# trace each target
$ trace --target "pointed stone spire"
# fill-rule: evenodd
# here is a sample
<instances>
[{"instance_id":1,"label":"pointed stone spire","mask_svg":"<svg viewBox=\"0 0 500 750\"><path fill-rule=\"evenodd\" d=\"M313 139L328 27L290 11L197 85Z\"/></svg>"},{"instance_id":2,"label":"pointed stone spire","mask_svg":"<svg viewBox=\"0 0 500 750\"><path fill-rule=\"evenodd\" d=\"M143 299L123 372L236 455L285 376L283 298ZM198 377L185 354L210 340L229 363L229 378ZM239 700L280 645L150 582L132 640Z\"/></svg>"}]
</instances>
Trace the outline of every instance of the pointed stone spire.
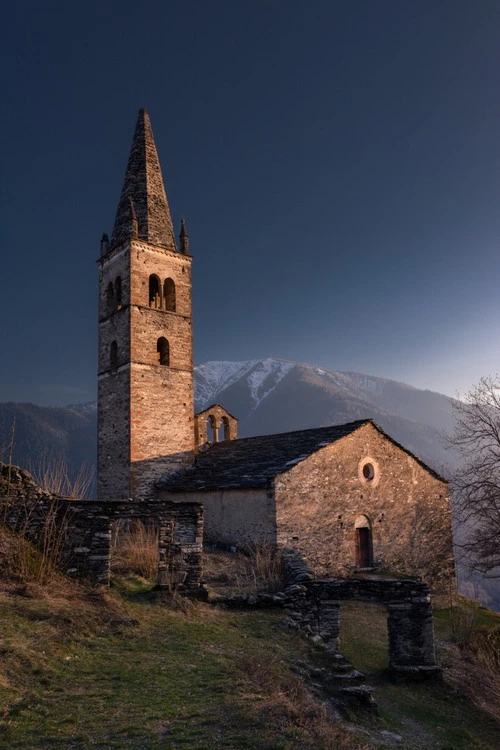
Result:
<instances>
[{"instance_id":1,"label":"pointed stone spire","mask_svg":"<svg viewBox=\"0 0 500 750\"><path fill-rule=\"evenodd\" d=\"M185 253L183 254L189 255L189 237L187 232L186 225L184 217L181 217L181 228L179 237L180 239L180 252Z\"/></svg>"},{"instance_id":2,"label":"pointed stone spire","mask_svg":"<svg viewBox=\"0 0 500 750\"><path fill-rule=\"evenodd\" d=\"M135 207L133 195L129 195L129 210L130 224L129 237L133 239L138 239L138 222Z\"/></svg>"},{"instance_id":3,"label":"pointed stone spire","mask_svg":"<svg viewBox=\"0 0 500 750\"><path fill-rule=\"evenodd\" d=\"M120 199L117 210L111 242L112 248L129 239L133 233L135 223L137 227L137 237L149 243L175 251L176 247L171 217L149 116L145 110L141 109L138 116Z\"/></svg>"}]
</instances>

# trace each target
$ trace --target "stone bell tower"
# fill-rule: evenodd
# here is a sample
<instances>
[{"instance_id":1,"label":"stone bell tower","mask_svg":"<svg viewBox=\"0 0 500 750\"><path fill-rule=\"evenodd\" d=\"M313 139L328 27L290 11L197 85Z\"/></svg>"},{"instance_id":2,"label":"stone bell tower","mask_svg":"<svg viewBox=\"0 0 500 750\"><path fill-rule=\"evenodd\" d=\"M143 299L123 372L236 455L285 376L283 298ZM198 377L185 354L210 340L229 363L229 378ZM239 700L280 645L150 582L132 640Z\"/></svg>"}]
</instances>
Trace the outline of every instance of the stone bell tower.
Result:
<instances>
[{"instance_id":1,"label":"stone bell tower","mask_svg":"<svg viewBox=\"0 0 500 750\"><path fill-rule=\"evenodd\" d=\"M186 226L182 221L179 249L176 244L171 217L148 113L140 109L135 130L111 240L103 234L99 264L99 362L98 385L98 499L149 499L154 497L154 484L157 479L190 461L194 447L194 406L192 340L191 264Z\"/></svg>"}]
</instances>

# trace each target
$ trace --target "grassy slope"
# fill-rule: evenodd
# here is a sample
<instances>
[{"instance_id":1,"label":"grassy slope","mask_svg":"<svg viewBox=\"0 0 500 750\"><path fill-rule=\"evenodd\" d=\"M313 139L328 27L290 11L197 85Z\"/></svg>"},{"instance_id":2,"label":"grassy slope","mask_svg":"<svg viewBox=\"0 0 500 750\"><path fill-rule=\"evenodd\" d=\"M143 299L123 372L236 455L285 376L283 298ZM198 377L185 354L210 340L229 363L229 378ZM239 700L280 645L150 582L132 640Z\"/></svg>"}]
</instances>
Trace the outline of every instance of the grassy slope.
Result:
<instances>
[{"instance_id":1,"label":"grassy slope","mask_svg":"<svg viewBox=\"0 0 500 750\"><path fill-rule=\"evenodd\" d=\"M397 747L420 748L497 750L500 745L499 725L451 687L434 682L411 685L392 681L386 673L385 614L377 608L351 604L343 608L343 650L377 687L380 717L359 717L365 731L347 731L346 726L331 724L322 706L313 700L289 667L294 659L318 661L322 657L299 636L279 627L281 612L228 612L200 604L186 604L176 611L161 605L141 582L131 579L111 591L93 592L84 588L78 590L61 581L46 588L28 587L0 592L0 748L158 748L252 748L282 750L297 748L358 748L380 742L384 728L403 736ZM439 626L443 632L448 628L445 616Z\"/></svg>"},{"instance_id":2,"label":"grassy slope","mask_svg":"<svg viewBox=\"0 0 500 750\"><path fill-rule=\"evenodd\" d=\"M380 716L387 729L402 736L405 742L399 747L451 750L498 749L500 745L500 725L488 714L474 705L453 682L450 675L452 663L462 663L458 651L449 641L452 633L449 610L437 611L435 617L438 661L444 668L444 681L408 683L393 679L386 670L388 665L386 615L384 608L378 605L352 602L342 606L341 651L365 673L370 684L376 687L375 697L378 703ZM500 617L481 607L475 626L495 628L500 632Z\"/></svg>"},{"instance_id":3,"label":"grassy slope","mask_svg":"<svg viewBox=\"0 0 500 750\"><path fill-rule=\"evenodd\" d=\"M231 613L214 610L206 605L187 605L185 611L172 611L155 601L141 587L135 594L133 589L102 595L93 602L85 590L79 596L53 595L45 599L39 590L34 598L6 595L1 597L2 629L0 680L0 702L5 708L0 731L0 748L157 748L284 748L359 747L348 734L344 743L341 730L326 723L321 706L314 703L288 666L290 658L306 653L307 647L298 636L279 628L280 613Z\"/></svg>"}]
</instances>

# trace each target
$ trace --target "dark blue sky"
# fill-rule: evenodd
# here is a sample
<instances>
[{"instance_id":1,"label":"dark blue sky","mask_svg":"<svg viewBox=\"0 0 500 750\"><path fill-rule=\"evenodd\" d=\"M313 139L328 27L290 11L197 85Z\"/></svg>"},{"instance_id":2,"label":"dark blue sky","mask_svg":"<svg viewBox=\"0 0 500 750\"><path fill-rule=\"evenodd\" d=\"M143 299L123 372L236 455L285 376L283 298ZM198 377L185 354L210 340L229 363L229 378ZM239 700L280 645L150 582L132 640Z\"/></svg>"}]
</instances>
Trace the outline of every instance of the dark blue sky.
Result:
<instances>
[{"instance_id":1,"label":"dark blue sky","mask_svg":"<svg viewBox=\"0 0 500 750\"><path fill-rule=\"evenodd\" d=\"M143 106L150 112L174 221L186 214L194 261L195 360L279 357L388 377L451 394L466 389L482 375L500 372L500 305L499 284L500 192L499 5L498 1L304 0L101 2L9 2L0 30L3 77L1 226L3 247L0 275L3 336L0 400L32 400L39 403L72 403L94 398L96 379L97 260L101 233L111 231L137 112Z\"/></svg>"}]
</instances>

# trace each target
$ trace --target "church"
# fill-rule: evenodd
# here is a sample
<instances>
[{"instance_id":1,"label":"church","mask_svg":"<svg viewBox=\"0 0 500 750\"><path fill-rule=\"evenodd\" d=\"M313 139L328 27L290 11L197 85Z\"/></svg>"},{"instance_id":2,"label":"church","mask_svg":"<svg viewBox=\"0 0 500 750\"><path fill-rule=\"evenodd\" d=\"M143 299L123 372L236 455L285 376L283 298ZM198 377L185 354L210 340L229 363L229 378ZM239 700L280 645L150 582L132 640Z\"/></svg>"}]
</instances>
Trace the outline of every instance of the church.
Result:
<instances>
[{"instance_id":1,"label":"church","mask_svg":"<svg viewBox=\"0 0 500 750\"><path fill-rule=\"evenodd\" d=\"M98 478L98 504L125 504L154 513L154 506L183 509L184 517L191 508L196 527L195 540L237 546L265 543L297 553L317 576L345 577L359 570L395 571L400 574L420 576L441 591L455 579L449 495L446 482L369 419L336 426L242 439L237 438L237 420L218 403L196 416L194 412L191 258L188 232L183 219L176 239L149 116L143 109L138 116L111 239L103 234L99 264Z\"/></svg>"}]
</instances>

